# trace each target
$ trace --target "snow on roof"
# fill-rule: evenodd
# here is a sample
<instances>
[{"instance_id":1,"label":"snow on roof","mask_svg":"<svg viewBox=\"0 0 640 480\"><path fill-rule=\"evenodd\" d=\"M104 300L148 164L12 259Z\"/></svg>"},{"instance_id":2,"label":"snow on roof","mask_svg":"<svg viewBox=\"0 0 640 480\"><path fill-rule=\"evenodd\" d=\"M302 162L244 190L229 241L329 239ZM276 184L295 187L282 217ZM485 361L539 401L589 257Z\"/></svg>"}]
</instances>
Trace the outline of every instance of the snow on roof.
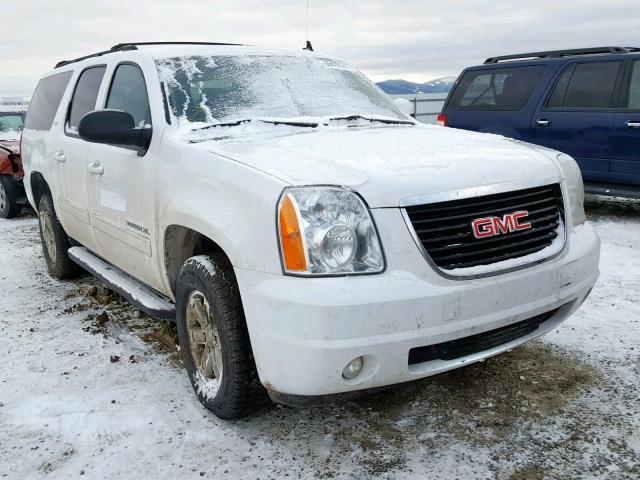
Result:
<instances>
[{"instance_id":1,"label":"snow on roof","mask_svg":"<svg viewBox=\"0 0 640 480\"><path fill-rule=\"evenodd\" d=\"M307 50L299 49L289 49L239 45L198 45L176 44L165 44L161 45L139 45L137 49L147 53L155 59L160 59L189 56L222 56L227 55L231 56L242 55L283 56L314 56L327 58L327 55L319 55Z\"/></svg>"},{"instance_id":2,"label":"snow on roof","mask_svg":"<svg viewBox=\"0 0 640 480\"><path fill-rule=\"evenodd\" d=\"M136 50L118 50L110 51L106 50L93 55L89 54L84 58L65 60L69 63L57 66L42 76L45 77L68 70L73 70L96 63L96 59L109 59L112 55L119 56L133 55L137 52L148 55L154 60L160 60L170 58L201 56L234 56L249 55L272 56L291 56L310 57L340 60L329 55L320 54L304 49L290 49L241 45L191 44L170 43L166 44L136 44ZM348 68L356 69L351 65L342 61Z\"/></svg>"}]
</instances>

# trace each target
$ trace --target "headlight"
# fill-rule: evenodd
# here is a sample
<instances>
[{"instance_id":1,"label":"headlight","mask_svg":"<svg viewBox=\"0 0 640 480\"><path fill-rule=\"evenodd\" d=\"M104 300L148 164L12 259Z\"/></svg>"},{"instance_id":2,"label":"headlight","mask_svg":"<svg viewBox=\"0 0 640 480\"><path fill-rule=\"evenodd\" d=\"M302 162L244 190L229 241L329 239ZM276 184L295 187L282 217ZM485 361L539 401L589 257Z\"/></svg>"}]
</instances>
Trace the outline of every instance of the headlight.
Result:
<instances>
[{"instance_id":1,"label":"headlight","mask_svg":"<svg viewBox=\"0 0 640 480\"><path fill-rule=\"evenodd\" d=\"M294 187L285 189L278 205L278 225L283 267L285 273L303 275L336 275L378 273L384 270L384 260L379 238L369 211L361 198L356 194L343 188L323 186L324 187Z\"/></svg>"},{"instance_id":2,"label":"headlight","mask_svg":"<svg viewBox=\"0 0 640 480\"><path fill-rule=\"evenodd\" d=\"M573 227L584 223L586 219L584 209L584 189L583 182L580 170L577 164L573 158L565 154L559 154L557 158L565 178L569 197L568 201L571 214L572 223Z\"/></svg>"}]
</instances>

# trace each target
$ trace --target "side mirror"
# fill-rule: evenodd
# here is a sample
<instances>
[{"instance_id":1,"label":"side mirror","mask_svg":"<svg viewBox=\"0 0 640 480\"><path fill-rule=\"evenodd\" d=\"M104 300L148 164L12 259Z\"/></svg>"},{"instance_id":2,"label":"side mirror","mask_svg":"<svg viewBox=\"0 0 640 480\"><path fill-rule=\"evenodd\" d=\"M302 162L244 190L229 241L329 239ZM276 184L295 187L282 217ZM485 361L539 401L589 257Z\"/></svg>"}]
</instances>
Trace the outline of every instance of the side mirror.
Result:
<instances>
[{"instance_id":1,"label":"side mirror","mask_svg":"<svg viewBox=\"0 0 640 480\"><path fill-rule=\"evenodd\" d=\"M151 138L152 128L135 128L133 117L128 113L120 110L110 109L104 109L90 112L84 115L79 122L78 133L82 139L89 142L134 147L142 154L147 151Z\"/></svg>"},{"instance_id":2,"label":"side mirror","mask_svg":"<svg viewBox=\"0 0 640 480\"><path fill-rule=\"evenodd\" d=\"M414 112L414 108L413 104L410 100L403 98L396 98L393 100L396 106L400 111L406 115L413 117Z\"/></svg>"}]
</instances>

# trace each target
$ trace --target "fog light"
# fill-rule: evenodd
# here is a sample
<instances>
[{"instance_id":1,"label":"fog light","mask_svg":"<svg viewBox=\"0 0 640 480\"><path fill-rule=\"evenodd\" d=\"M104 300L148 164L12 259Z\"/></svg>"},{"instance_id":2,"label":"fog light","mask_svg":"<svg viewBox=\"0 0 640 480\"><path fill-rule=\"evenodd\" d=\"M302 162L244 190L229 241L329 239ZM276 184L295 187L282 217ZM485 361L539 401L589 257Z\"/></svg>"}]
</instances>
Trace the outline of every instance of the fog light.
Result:
<instances>
[{"instance_id":1,"label":"fog light","mask_svg":"<svg viewBox=\"0 0 640 480\"><path fill-rule=\"evenodd\" d=\"M362 369L363 365L363 357L357 357L346 365L342 373L343 378L348 379L353 379L359 374Z\"/></svg>"}]
</instances>

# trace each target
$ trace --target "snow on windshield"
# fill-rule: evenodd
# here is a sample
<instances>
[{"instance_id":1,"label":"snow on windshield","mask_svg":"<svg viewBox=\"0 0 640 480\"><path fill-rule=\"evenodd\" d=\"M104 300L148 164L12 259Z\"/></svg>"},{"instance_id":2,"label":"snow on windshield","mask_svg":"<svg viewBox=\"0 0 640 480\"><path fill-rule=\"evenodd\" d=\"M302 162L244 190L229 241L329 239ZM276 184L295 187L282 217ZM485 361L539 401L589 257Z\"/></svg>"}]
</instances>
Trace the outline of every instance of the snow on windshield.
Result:
<instances>
[{"instance_id":1,"label":"snow on windshield","mask_svg":"<svg viewBox=\"0 0 640 480\"><path fill-rule=\"evenodd\" d=\"M20 134L23 128L24 117L22 113L12 113L0 112L0 140L17 140L20 138Z\"/></svg>"},{"instance_id":2,"label":"snow on windshield","mask_svg":"<svg viewBox=\"0 0 640 480\"><path fill-rule=\"evenodd\" d=\"M362 74L343 63L333 59L308 56L266 55L243 55L239 56L195 56L171 58L156 61L160 79L167 88L168 100L174 117L179 125L199 123L218 123L244 119L273 118L281 119L320 118L355 115L407 120L390 99Z\"/></svg>"}]
</instances>

